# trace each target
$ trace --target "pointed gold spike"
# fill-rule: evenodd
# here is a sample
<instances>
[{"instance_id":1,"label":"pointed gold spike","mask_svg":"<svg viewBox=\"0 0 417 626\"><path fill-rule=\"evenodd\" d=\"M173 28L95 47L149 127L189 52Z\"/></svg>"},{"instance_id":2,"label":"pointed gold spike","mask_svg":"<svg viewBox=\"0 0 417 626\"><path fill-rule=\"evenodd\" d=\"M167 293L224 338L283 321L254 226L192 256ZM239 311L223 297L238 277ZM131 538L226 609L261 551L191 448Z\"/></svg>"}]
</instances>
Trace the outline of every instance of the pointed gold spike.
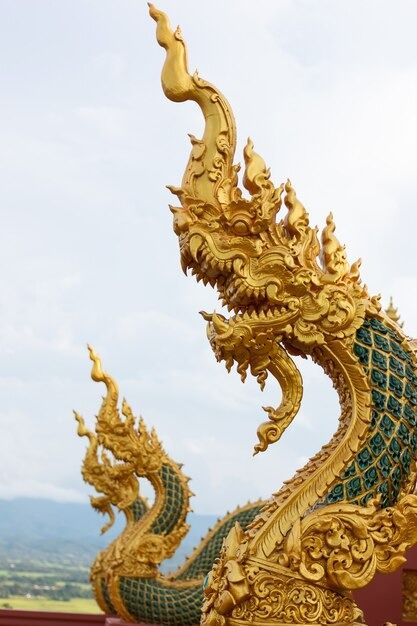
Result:
<instances>
[{"instance_id":1,"label":"pointed gold spike","mask_svg":"<svg viewBox=\"0 0 417 626\"><path fill-rule=\"evenodd\" d=\"M289 179L288 179L285 185L286 196L285 197L284 202L288 210L288 212L284 220L284 226L291 237L295 237L297 239L301 239L305 234L309 226L309 218L304 206L298 199Z\"/></svg>"}]
</instances>

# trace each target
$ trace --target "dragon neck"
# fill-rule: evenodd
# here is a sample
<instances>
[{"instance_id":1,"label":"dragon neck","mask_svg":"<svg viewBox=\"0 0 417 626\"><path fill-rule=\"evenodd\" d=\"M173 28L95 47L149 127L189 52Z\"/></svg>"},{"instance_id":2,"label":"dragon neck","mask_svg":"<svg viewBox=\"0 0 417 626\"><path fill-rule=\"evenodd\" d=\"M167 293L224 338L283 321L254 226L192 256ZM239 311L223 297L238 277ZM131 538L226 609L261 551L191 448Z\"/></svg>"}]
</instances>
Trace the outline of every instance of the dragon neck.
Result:
<instances>
[{"instance_id":1,"label":"dragon neck","mask_svg":"<svg viewBox=\"0 0 417 626\"><path fill-rule=\"evenodd\" d=\"M128 524L136 523L140 521L143 517L149 510L149 504L147 499L143 497L138 496L134 502L130 505L126 511L124 511L127 523Z\"/></svg>"},{"instance_id":2,"label":"dragon neck","mask_svg":"<svg viewBox=\"0 0 417 626\"><path fill-rule=\"evenodd\" d=\"M95 433L88 430L82 417L75 413L78 424L78 435L88 437L89 443L83 465L83 478L103 495L90 498L94 508L109 515L110 521L101 531L107 530L115 519L113 507L123 512L127 522L124 530L97 558L93 567L92 578L98 579L103 572L107 576L123 575L134 576L156 576L159 564L173 554L188 529L186 518L189 510L189 500L192 494L188 486L189 479L183 473L180 464L174 462L165 452L154 429L149 431L143 419L136 420L129 405L124 399L120 415L118 408L118 388L114 379L103 370L100 358L93 349L89 348L90 357L93 363L91 375L96 382L104 382L107 391L96 419ZM139 493L140 479L147 479L154 489L155 499L150 507Z\"/></svg>"},{"instance_id":3,"label":"dragon neck","mask_svg":"<svg viewBox=\"0 0 417 626\"><path fill-rule=\"evenodd\" d=\"M252 552L262 559L280 558L277 549L296 519L300 519L313 507L343 502L366 506L370 500L377 498L381 508L395 505L401 494L412 493L416 481L417 435L414 431L416 423L417 390L416 359L413 348L398 326L380 314L367 317L352 339L334 341L313 350L312 357L331 378L339 396L342 409L338 429L332 439L282 488L248 530Z\"/></svg>"},{"instance_id":4,"label":"dragon neck","mask_svg":"<svg viewBox=\"0 0 417 626\"><path fill-rule=\"evenodd\" d=\"M353 457L365 435L370 421L370 388L365 375L352 350L353 341L348 343L337 340L313 350L312 357L330 377L339 396L341 407L339 426L331 441L327 444L282 488L248 530L252 551L260 558L270 559L276 548L282 541L296 519L300 517L321 498L325 495L337 477L349 463Z\"/></svg>"},{"instance_id":5,"label":"dragon neck","mask_svg":"<svg viewBox=\"0 0 417 626\"><path fill-rule=\"evenodd\" d=\"M180 466L164 455L159 469L145 476L154 489L155 497L153 504L135 521L128 523L122 533L99 555L94 568L97 580L96 584L100 584L98 574L114 579L120 576L135 577L139 576L154 577L158 575L158 567L162 561L172 556L183 538L189 529L186 519L189 509L189 499L192 494L188 486L188 479L181 470ZM131 504L130 518L139 511L138 502Z\"/></svg>"}]
</instances>

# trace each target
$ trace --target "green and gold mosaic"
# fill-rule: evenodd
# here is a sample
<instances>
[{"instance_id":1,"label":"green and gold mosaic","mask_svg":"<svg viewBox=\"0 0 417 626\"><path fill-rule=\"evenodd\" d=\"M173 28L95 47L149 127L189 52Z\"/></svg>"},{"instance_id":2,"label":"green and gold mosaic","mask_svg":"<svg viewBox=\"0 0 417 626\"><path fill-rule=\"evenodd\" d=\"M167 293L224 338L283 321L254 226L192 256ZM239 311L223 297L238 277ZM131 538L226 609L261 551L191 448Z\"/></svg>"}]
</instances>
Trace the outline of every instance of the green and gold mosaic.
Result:
<instances>
[{"instance_id":1,"label":"green and gold mosaic","mask_svg":"<svg viewBox=\"0 0 417 626\"><path fill-rule=\"evenodd\" d=\"M164 504L160 513L153 523L151 528L151 532L157 534L168 534L173 530L178 520L182 513L184 498L183 488L181 484L180 479L176 471L166 463L161 468L160 472L162 481L164 486Z\"/></svg>"},{"instance_id":2,"label":"green and gold mosaic","mask_svg":"<svg viewBox=\"0 0 417 626\"><path fill-rule=\"evenodd\" d=\"M169 624L175 626L194 626L200 622L203 599L203 585L198 583L192 586L182 589L171 587L159 579L131 578L122 577L119 582L119 590L125 606L132 617L138 621L159 624Z\"/></svg>"},{"instance_id":3,"label":"green and gold mosaic","mask_svg":"<svg viewBox=\"0 0 417 626\"><path fill-rule=\"evenodd\" d=\"M369 318L357 331L353 349L369 379L372 398L372 415L368 438L356 455L355 459L342 475L324 500L327 504L346 501L364 505L372 498L380 494L382 507L392 506L397 500L401 489L408 479L412 462L417 458L417 377L412 355L402 347L400 336L387 325L375 318Z\"/></svg>"},{"instance_id":4,"label":"green and gold mosaic","mask_svg":"<svg viewBox=\"0 0 417 626\"><path fill-rule=\"evenodd\" d=\"M261 509L260 505L253 505L228 516L204 546L201 551L178 576L171 580L190 581L190 585L183 589L171 586L169 580L162 578L121 577L119 581L119 593L128 612L138 621L176 626L185 626L199 624L203 599L203 579L211 569L214 561L218 557L223 540L237 521L244 529L254 519ZM168 465L163 465L160 474L164 487L165 501L160 513L152 525L152 532L159 534L167 534L173 529L181 513L184 496L182 485L175 471ZM140 517L144 512L144 503L138 499L135 503L135 519ZM102 581L102 593L108 607L111 607L109 595L107 591L106 584Z\"/></svg>"}]
</instances>

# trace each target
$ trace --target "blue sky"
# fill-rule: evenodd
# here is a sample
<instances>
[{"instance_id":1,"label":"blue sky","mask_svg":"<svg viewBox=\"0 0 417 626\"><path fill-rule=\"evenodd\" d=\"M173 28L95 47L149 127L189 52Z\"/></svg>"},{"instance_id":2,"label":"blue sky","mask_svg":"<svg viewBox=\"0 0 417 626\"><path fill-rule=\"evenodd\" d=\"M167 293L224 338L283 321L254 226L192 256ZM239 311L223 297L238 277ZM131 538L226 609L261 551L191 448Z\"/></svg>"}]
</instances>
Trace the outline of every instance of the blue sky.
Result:
<instances>
[{"instance_id":1,"label":"blue sky","mask_svg":"<svg viewBox=\"0 0 417 626\"><path fill-rule=\"evenodd\" d=\"M77 438L71 409L77 408L91 425L104 390L90 380L86 342L92 343L136 412L157 429L167 450L192 478L196 512L219 513L251 498L268 496L331 436L337 425L338 402L329 382L315 365L301 363L306 388L303 406L290 431L263 455L251 456L257 426L263 418L262 404L278 403L278 391L271 382L263 395L252 380L242 385L235 371L229 375L212 355L198 311L220 309L213 291L182 275L165 184L179 184L189 152L187 133L201 134L202 117L193 103L173 104L163 97L159 78L163 59L145 3L134 0L3 0L0 38L2 103L0 161L1 228L0 235L0 498L26 495L83 501L91 490L81 482L80 468L85 442ZM322 226L330 209L334 214L339 238L346 246L350 261L363 257L362 275L371 292L393 295L410 335L417 336L416 206L417 202L417 43L415 37L417 6L414 2L308 0L213 0L209 3L166 0L159 6L170 14L173 25L180 23L189 47L190 67L222 89L234 108L238 130L238 161L248 134L270 167L276 184L290 177L313 222Z\"/></svg>"}]
</instances>

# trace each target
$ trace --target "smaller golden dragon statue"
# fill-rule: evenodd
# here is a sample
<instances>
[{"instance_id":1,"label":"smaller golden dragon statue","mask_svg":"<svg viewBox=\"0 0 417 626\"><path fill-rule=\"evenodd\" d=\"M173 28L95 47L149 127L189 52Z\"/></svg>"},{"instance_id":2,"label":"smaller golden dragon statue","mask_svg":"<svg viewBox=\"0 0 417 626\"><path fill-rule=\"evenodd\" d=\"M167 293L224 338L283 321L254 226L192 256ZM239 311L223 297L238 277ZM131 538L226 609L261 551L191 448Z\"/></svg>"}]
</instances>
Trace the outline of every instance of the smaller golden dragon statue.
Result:
<instances>
[{"instance_id":1,"label":"smaller golden dragon statue","mask_svg":"<svg viewBox=\"0 0 417 626\"><path fill-rule=\"evenodd\" d=\"M239 166L233 163L236 144L236 129L231 107L218 89L188 69L186 48L180 29L172 30L166 15L150 4L150 15L157 23L156 38L167 53L161 76L164 94L174 102L196 101L206 120L202 139L191 136L191 153L180 187L169 187L181 205L172 207L174 230L179 239L181 267L217 290L220 299L233 316L202 313L208 324L207 334L217 359L224 362L229 371L235 364L243 382L249 370L263 389L269 374L277 380L283 393L279 407L264 407L268 418L258 427L255 453L265 451L269 445L279 440L298 412L302 398L303 382L293 357L311 358L331 379L340 399L341 413L335 435L314 457L277 491L245 530L237 523L230 532L206 582L202 621L203 626L279 626L297 624L350 626L362 619L350 592L368 584L377 572L391 572L404 562L406 549L417 542L416 462L417 458L417 370L416 347L396 322L382 311L378 298L370 296L360 277L360 261L349 265L346 252L335 235L335 223L331 213L319 238L318 229L310 226L308 214L289 180L275 188L268 168L249 139L243 152L245 166L242 183L250 197L245 197L238 185ZM278 219L283 204L287 208L283 217Z\"/></svg>"},{"instance_id":2,"label":"smaller golden dragon statue","mask_svg":"<svg viewBox=\"0 0 417 626\"><path fill-rule=\"evenodd\" d=\"M165 575L159 571L159 565L174 554L189 528L186 518L190 508L189 501L192 494L188 485L189 478L182 472L182 465L175 462L166 454L154 430L148 430L143 419L136 420L128 403L123 399L120 415L118 407L119 392L115 380L103 370L100 359L93 348L89 347L89 354L93 364L91 376L94 381L105 383L106 393L96 419L94 433L88 429L82 416L75 411L75 417L78 423L78 435L88 438L89 443L82 466L82 477L102 495L91 497L91 504L96 510L109 516L109 520L101 530L105 533L115 521L114 509L123 513L127 523L120 535L98 554L91 569L91 580L97 602L105 613L118 615L127 621L163 624L170 626L192 626L199 623L203 601L203 582L218 555L224 539L237 522L244 528L255 518L264 503L260 501L239 507L219 520L185 561L176 571ZM152 505L140 493L140 480L149 481L156 495Z\"/></svg>"}]
</instances>

